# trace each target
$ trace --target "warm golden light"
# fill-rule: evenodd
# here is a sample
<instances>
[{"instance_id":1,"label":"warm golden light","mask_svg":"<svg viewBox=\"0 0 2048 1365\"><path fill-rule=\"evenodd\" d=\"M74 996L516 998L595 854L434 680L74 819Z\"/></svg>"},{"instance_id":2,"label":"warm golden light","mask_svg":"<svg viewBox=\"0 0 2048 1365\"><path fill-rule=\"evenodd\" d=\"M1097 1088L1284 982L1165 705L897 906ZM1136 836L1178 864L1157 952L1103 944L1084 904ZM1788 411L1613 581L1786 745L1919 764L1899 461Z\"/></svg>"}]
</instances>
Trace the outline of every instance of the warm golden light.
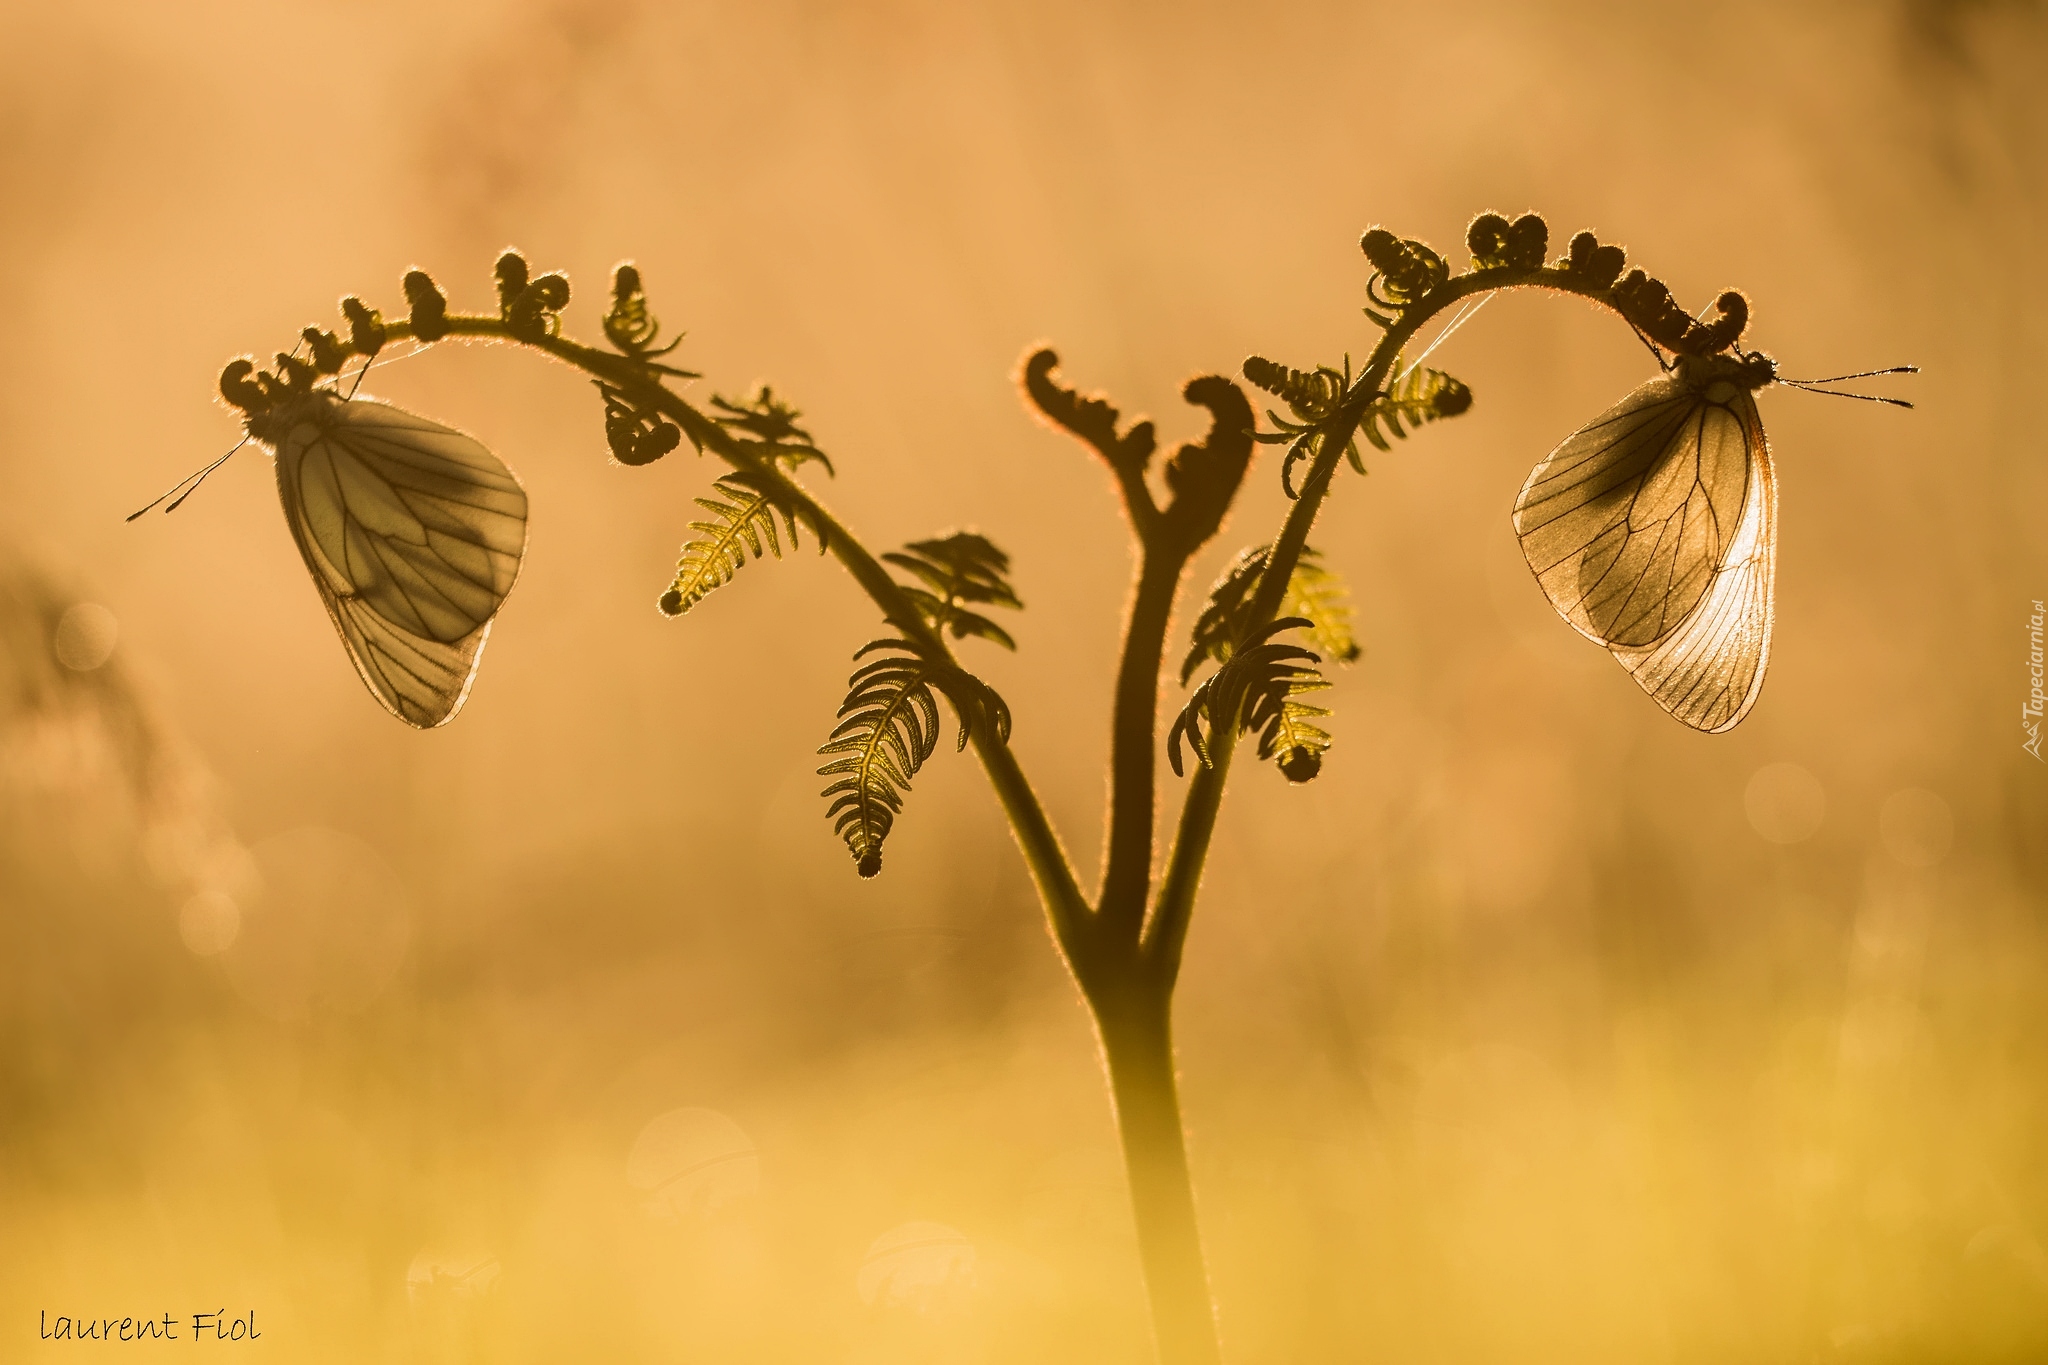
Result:
<instances>
[{"instance_id":1,"label":"warm golden light","mask_svg":"<svg viewBox=\"0 0 2048 1365\"><path fill-rule=\"evenodd\" d=\"M362 391L473 439L523 485L523 559L454 625L450 682L372 693L340 644L259 442L237 451L173 515L125 516L244 435L214 383L231 356L270 365L349 293L402 320L407 271L431 271L453 311L498 317L506 247L569 277L561 333L601 344L618 261L631 259L689 402L790 403L834 468L800 474L877 551L916 547L906 584L985 578L960 649L1011 708L1010 744L1091 893L1109 834L1104 775L1132 554L1114 469L1038 418L1032 375L1157 423L1152 490L1181 444L1242 436L1181 393L1192 375L1236 375L1263 434L1290 406L1242 379L1244 358L1361 373L1378 335L1359 234L1384 223L1467 270L1474 214L1501 213L1481 247L1510 261L1540 210L1555 261L1581 226L1655 270L1689 311L1743 289L1752 345L1794 376L1917 363L1912 412L1759 386L1778 496L1768 681L1727 734L1676 724L1613 657L1655 647L1609 612L1611 651L1575 632L1524 562L1516 495L1544 455L1657 372L1622 320L1575 297L1504 291L1413 371L1404 428L1339 467L1309 544L1349 588L1349 636L1317 641L1331 685L1272 731L1320 765L1301 786L1240 744L1173 1007L1189 1159L1225 1362L2017 1362L2048 1358L2048 771L2027 748L2048 567L2048 483L2032 396L2047 357L2036 287L2048 23L2028 4L1381 6L646 5L623 0L265 7L212 5L15 6L0 16L0 275L8 316L0 422L0 1361L243 1356L295 1362L1145 1362L1152 1350L1145 1281L1096 1033L950 702L870 881L816 794L856 648L893 630L799 519L796 548L681 552L727 466L524 345L395 342ZM1162 754L1205 592L1287 518L1286 445L1258 447L1222 529L1191 558L1161 661L1161 852L1186 785Z\"/></svg>"}]
</instances>

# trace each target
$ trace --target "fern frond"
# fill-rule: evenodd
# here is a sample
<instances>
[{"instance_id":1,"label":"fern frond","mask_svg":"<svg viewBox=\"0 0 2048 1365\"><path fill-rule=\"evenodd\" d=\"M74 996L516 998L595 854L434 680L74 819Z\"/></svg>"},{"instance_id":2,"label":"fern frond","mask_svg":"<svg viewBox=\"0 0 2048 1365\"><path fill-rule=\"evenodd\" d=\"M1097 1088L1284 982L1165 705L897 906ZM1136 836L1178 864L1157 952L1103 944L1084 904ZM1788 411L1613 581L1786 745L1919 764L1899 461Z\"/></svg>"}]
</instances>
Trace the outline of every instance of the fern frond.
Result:
<instances>
[{"instance_id":1,"label":"fern frond","mask_svg":"<svg viewBox=\"0 0 2048 1365\"><path fill-rule=\"evenodd\" d=\"M1285 401L1297 419L1304 421L1316 421L1328 416L1349 387L1348 365L1345 373L1324 365L1311 372L1293 369L1261 356L1254 355L1243 362L1242 372L1251 383Z\"/></svg>"},{"instance_id":2,"label":"fern frond","mask_svg":"<svg viewBox=\"0 0 2048 1365\"><path fill-rule=\"evenodd\" d=\"M1284 616L1308 618L1312 642L1332 661L1353 663L1362 652L1355 635L1348 591L1337 571L1329 566L1315 546L1303 546L1280 609ZM1244 613L1266 563L1270 546L1247 547L1228 565L1211 590L1209 601L1192 629L1190 649L1179 671L1182 686L1206 658L1225 663L1241 630Z\"/></svg>"},{"instance_id":3,"label":"fern frond","mask_svg":"<svg viewBox=\"0 0 2048 1365\"><path fill-rule=\"evenodd\" d=\"M1191 634L1191 647L1180 668L1179 681L1184 686L1203 661L1227 662L1247 606L1267 561L1269 545L1245 548L1232 560L1212 587L1208 603L1196 621Z\"/></svg>"},{"instance_id":4,"label":"fern frond","mask_svg":"<svg viewBox=\"0 0 2048 1365\"><path fill-rule=\"evenodd\" d=\"M827 815L855 858L859 875L872 878L880 870L882 846L902 805L903 793L935 747L941 722L931 686L938 668L902 639L884 638L870 642L855 653L856 660L876 651L889 652L857 669L849 679L849 694L838 711L839 722L818 752L829 757L817 774L837 778L820 793L830 802Z\"/></svg>"},{"instance_id":5,"label":"fern frond","mask_svg":"<svg viewBox=\"0 0 2048 1365\"><path fill-rule=\"evenodd\" d=\"M1169 763L1177 776L1184 772L1179 746L1183 735L1203 766L1213 765L1211 754L1218 735L1233 726L1237 732L1261 731L1261 757L1272 752L1265 733L1276 730L1292 690L1300 683L1321 680L1314 666L1321 658L1303 647L1273 642L1275 634L1312 624L1303 618L1286 616L1261 629L1246 647L1234 653L1215 674L1198 686L1168 732Z\"/></svg>"},{"instance_id":6,"label":"fern frond","mask_svg":"<svg viewBox=\"0 0 2048 1365\"><path fill-rule=\"evenodd\" d=\"M1342 579L1314 547L1304 546L1282 603L1282 615L1305 627L1324 658L1348 664L1362 653L1353 628L1353 615ZM1266 711L1259 749L1261 759L1273 759L1291 782L1306 782L1316 775L1333 738L1315 722L1330 711L1300 699L1304 693L1326 689L1331 685L1312 668L1291 678L1277 708ZM1267 561L1269 546L1243 550L1221 575L1192 633L1191 647L1180 671L1183 685L1206 658L1228 665L1250 600Z\"/></svg>"},{"instance_id":7,"label":"fern frond","mask_svg":"<svg viewBox=\"0 0 2048 1365\"><path fill-rule=\"evenodd\" d=\"M1006 702L988 684L945 661L926 657L908 640L886 637L865 644L854 656L856 660L879 651L881 656L858 668L849 678L849 693L838 713L838 723L818 752L829 757L817 774L837 778L820 793L830 802L826 813L854 857L860 877L873 877L880 869L882 848L914 777L935 750L941 725L933 687L945 693L959 720L958 746L964 748L977 724L987 726L1005 743L1010 736L1011 718Z\"/></svg>"},{"instance_id":8,"label":"fern frond","mask_svg":"<svg viewBox=\"0 0 2048 1365\"><path fill-rule=\"evenodd\" d=\"M1340 574L1326 563L1318 549L1305 545L1292 574L1280 614L1307 618L1312 623L1308 638L1327 660L1347 664L1355 662L1363 651L1356 637L1349 591Z\"/></svg>"},{"instance_id":9,"label":"fern frond","mask_svg":"<svg viewBox=\"0 0 2048 1365\"><path fill-rule=\"evenodd\" d=\"M1333 415L1351 386L1350 360L1347 354L1342 372L1325 365L1311 372L1292 369L1256 354L1243 363L1242 370L1248 380L1285 401L1296 420L1285 419L1268 409L1266 416L1275 429L1272 433L1255 434L1254 440L1266 444L1289 444L1281 469L1283 489L1291 499L1298 495L1291 478L1296 464L1319 453L1326 435L1317 426ZM1354 441L1347 442L1346 453L1355 466L1362 467Z\"/></svg>"},{"instance_id":10,"label":"fern frond","mask_svg":"<svg viewBox=\"0 0 2048 1365\"><path fill-rule=\"evenodd\" d=\"M1258 749L1260 759L1277 760L1277 765L1290 782L1298 784L1310 781L1319 773L1323 757L1333 743L1331 735L1314 722L1329 715L1328 709L1299 700L1304 693L1328 689L1332 684L1319 676L1291 681L1287 696L1261 733Z\"/></svg>"},{"instance_id":11,"label":"fern frond","mask_svg":"<svg viewBox=\"0 0 2048 1365\"><path fill-rule=\"evenodd\" d=\"M1437 419L1459 415L1470 409L1472 398L1471 389L1448 373L1416 366L1399 377L1386 393L1379 395L1367 409L1359 424L1359 432L1380 451L1392 450L1388 437L1405 438L1409 431ZM1354 466L1365 472L1354 450L1352 454Z\"/></svg>"},{"instance_id":12,"label":"fern frond","mask_svg":"<svg viewBox=\"0 0 2048 1365\"><path fill-rule=\"evenodd\" d=\"M816 447L810 434L797 423L802 413L773 394L772 387L762 382L745 398L736 400L715 394L710 402L715 409L714 419L729 433L742 433L747 438L735 442L740 448L762 458L776 461L791 470L813 460L823 464L829 476L835 473L830 459Z\"/></svg>"},{"instance_id":13,"label":"fern frond","mask_svg":"<svg viewBox=\"0 0 2048 1365\"><path fill-rule=\"evenodd\" d=\"M927 586L905 586L903 590L934 630L950 630L956 639L975 635L1014 651L1014 639L991 619L967 609L964 604L987 604L1019 609L1023 606L1007 579L1009 556L985 538L973 532L955 532L946 537L909 543L902 551L882 554L884 560L910 572Z\"/></svg>"},{"instance_id":14,"label":"fern frond","mask_svg":"<svg viewBox=\"0 0 2048 1365\"><path fill-rule=\"evenodd\" d=\"M680 616L714 590L729 582L750 556L755 560L784 554L776 521L779 514L792 548L799 546L798 517L801 510L780 499L769 484L746 471L735 471L716 479L714 496L694 499L713 519L689 523L692 530L701 534L684 545L674 581L657 603L665 616ZM825 548L823 534L818 534L821 554ZM813 532L823 532L814 522Z\"/></svg>"}]
</instances>

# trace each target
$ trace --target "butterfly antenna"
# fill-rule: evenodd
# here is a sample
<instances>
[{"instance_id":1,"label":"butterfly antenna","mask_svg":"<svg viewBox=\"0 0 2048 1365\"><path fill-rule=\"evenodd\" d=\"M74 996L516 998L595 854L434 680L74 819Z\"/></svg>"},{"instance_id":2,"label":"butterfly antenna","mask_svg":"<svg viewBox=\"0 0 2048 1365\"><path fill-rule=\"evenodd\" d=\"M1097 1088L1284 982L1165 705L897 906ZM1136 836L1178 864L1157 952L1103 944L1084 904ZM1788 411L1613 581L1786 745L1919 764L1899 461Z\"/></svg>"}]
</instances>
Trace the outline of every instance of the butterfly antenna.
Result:
<instances>
[{"instance_id":1,"label":"butterfly antenna","mask_svg":"<svg viewBox=\"0 0 2048 1365\"><path fill-rule=\"evenodd\" d=\"M1902 365L1882 369L1878 369L1807 381L1780 381L1782 382L1815 385L1822 385L1869 377L1875 377L1896 374L1918 374L1919 367L1911 365Z\"/></svg>"},{"instance_id":2,"label":"butterfly antenna","mask_svg":"<svg viewBox=\"0 0 2048 1365\"><path fill-rule=\"evenodd\" d=\"M1844 392L1837 390L1815 387L1814 383L1798 381L1780 380L1780 384L1816 394L1883 403L1889 405L1910 409L1916 406L1909 401L1893 397Z\"/></svg>"},{"instance_id":3,"label":"butterfly antenna","mask_svg":"<svg viewBox=\"0 0 2048 1365\"><path fill-rule=\"evenodd\" d=\"M165 509L166 514L176 510L179 505L197 489L207 476L222 465L246 443L250 437L246 436L223 455L199 471L180 480L151 503L126 517L125 521L132 522L168 499L173 499Z\"/></svg>"},{"instance_id":4,"label":"butterfly antenna","mask_svg":"<svg viewBox=\"0 0 2048 1365\"><path fill-rule=\"evenodd\" d=\"M1896 366L1812 380L1782 380L1778 382L1809 392L1878 402L1910 409L1913 404L1905 400L1895 398L1843 392L1822 386L1865 378L1901 374L1918 374L1919 368L1912 365Z\"/></svg>"}]
</instances>

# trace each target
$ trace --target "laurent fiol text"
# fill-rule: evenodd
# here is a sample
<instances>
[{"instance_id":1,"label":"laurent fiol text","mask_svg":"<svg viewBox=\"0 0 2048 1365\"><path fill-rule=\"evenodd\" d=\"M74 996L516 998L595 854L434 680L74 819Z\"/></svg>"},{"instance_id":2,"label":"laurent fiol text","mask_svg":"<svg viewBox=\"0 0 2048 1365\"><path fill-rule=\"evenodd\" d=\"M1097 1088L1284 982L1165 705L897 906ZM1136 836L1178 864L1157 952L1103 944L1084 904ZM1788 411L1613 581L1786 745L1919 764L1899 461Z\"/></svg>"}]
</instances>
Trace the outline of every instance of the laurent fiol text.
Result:
<instances>
[{"instance_id":1,"label":"laurent fiol text","mask_svg":"<svg viewBox=\"0 0 2048 1365\"><path fill-rule=\"evenodd\" d=\"M166 1311L160 1317L140 1318L129 1316L89 1318L51 1314L45 1309L39 1313L40 1338L47 1341L94 1341L125 1342L155 1340L180 1340L232 1342L252 1341L260 1337L253 1308L239 1315L218 1309L194 1313L182 1318Z\"/></svg>"}]
</instances>

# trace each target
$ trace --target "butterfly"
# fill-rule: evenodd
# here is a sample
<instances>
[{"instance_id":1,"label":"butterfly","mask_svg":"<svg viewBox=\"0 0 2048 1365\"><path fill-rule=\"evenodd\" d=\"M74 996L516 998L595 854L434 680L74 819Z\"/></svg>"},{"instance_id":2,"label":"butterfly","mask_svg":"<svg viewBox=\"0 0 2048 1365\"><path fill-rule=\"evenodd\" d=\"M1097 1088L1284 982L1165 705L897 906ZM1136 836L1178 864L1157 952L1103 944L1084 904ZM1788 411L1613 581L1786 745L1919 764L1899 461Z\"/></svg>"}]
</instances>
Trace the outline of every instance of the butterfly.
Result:
<instances>
[{"instance_id":1,"label":"butterfly","mask_svg":"<svg viewBox=\"0 0 2048 1365\"><path fill-rule=\"evenodd\" d=\"M527 496L517 477L476 438L385 403L320 388L298 394L250 418L250 435L274 451L279 494L292 536L357 671L376 699L397 718L423 730L447 723L467 700L493 620L518 576L527 538Z\"/></svg>"},{"instance_id":2,"label":"butterfly","mask_svg":"<svg viewBox=\"0 0 2048 1365\"><path fill-rule=\"evenodd\" d=\"M1777 544L1777 474L1753 395L1775 382L1804 388L1837 380L1781 381L1769 356L1737 351L1730 354L1680 354L1665 373L1645 383L1564 440L1532 470L1517 499L1512 518L1526 560L1550 603L1575 630L1607 648L1658 706L1686 725L1711 734L1730 730L1748 714L1760 692L1770 657Z\"/></svg>"}]
</instances>

